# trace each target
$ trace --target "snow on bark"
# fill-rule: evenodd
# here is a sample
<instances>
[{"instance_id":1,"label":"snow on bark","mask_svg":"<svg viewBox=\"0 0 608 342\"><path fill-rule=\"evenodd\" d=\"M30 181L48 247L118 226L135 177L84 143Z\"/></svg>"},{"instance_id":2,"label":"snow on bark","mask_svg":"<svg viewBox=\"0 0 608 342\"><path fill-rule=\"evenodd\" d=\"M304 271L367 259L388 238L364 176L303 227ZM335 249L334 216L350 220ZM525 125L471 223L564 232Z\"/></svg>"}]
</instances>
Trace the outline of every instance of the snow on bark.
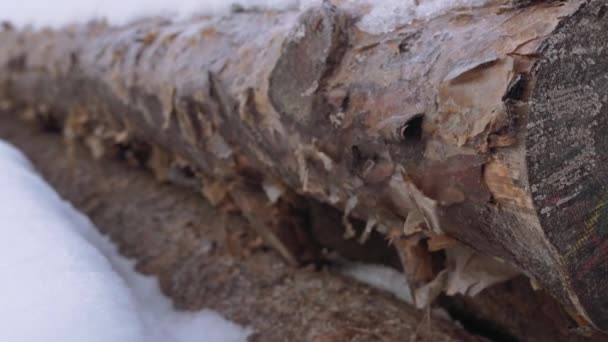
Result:
<instances>
[{"instance_id":1,"label":"snow on bark","mask_svg":"<svg viewBox=\"0 0 608 342\"><path fill-rule=\"evenodd\" d=\"M237 0L233 1L213 0L200 1L192 0L178 0L174 1L158 0L133 0L129 1L111 0L106 1L96 0L86 0L82 1L64 0L49 2L42 2L34 0L24 0L22 1L4 1L0 3L0 20L7 20L19 26L30 25L37 27L47 26L58 27L74 23L82 23L92 20L105 20L113 24L125 24L131 21L151 16L160 16L179 20L186 19L196 15L226 15L234 11L245 11L249 10L266 11L304 10L321 4L322 0ZM332 0L331 2L343 7L365 8L369 11L358 24L362 30L377 34L389 32L398 26L408 24L415 20L427 20L454 10L483 6L493 0L382 0L378 1L364 0Z\"/></svg>"}]
</instances>

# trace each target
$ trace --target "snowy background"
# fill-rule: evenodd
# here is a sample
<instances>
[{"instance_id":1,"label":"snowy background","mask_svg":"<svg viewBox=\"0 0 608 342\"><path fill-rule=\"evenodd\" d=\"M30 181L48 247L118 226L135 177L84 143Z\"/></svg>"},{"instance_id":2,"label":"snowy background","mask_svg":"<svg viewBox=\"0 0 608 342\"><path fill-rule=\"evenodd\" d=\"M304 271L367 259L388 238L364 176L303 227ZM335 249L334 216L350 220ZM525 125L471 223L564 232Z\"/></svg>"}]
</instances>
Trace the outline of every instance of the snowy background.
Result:
<instances>
[{"instance_id":1,"label":"snowy background","mask_svg":"<svg viewBox=\"0 0 608 342\"><path fill-rule=\"evenodd\" d=\"M237 325L208 310L193 313L173 311L170 300L161 294L156 278L144 276L134 271L134 262L119 255L114 245L99 233L89 220L65 201L39 176L30 163L17 149L0 140L0 235L0 337L0 341L29 342L139 342L194 342L245 341L251 330Z\"/></svg>"},{"instance_id":2,"label":"snowy background","mask_svg":"<svg viewBox=\"0 0 608 342\"><path fill-rule=\"evenodd\" d=\"M81 23L96 19L104 19L113 24L123 24L142 17L160 15L178 20L197 15L227 15L236 4L245 9L301 10L321 4L322 0L173 0L58 0L51 1L35 0L2 0L0 4L0 20L8 20L20 27L30 25L37 27L59 27L72 23ZM398 26L407 24L417 19L426 20L444 14L449 11L480 6L494 0L333 0L330 2L343 6L353 6L367 9L367 13L358 24L360 28L371 33L385 33Z\"/></svg>"}]
</instances>

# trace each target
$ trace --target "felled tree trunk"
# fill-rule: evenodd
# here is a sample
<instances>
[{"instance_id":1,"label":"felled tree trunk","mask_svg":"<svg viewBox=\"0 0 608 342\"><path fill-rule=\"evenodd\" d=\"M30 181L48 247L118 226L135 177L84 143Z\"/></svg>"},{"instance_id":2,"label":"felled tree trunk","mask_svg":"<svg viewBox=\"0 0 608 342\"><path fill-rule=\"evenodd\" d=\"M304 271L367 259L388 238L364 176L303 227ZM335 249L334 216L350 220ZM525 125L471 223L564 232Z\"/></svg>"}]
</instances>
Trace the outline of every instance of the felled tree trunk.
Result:
<instances>
[{"instance_id":1,"label":"felled tree trunk","mask_svg":"<svg viewBox=\"0 0 608 342\"><path fill-rule=\"evenodd\" d=\"M204 18L178 23L152 19L117 28L96 24L57 31L23 32L6 29L0 34L1 93L6 107L33 109L36 117L61 124L68 139L84 141L99 156L110 148L144 142L153 144L150 162L160 178L170 178L174 167L193 169L203 182L203 192L212 203L241 211L268 241L291 263L315 257L306 223L293 221L291 213L310 198L342 210L346 239L355 235L349 215L366 222L364 234L374 228L388 235L400 251L405 269L420 290L418 298L433 298L437 291L476 293L492 279L465 279L467 265L453 239L514 265L547 289L581 320L604 330L608 329L608 297L601 289L606 280L605 255L606 168L601 157L608 141L602 134L608 123L605 106L608 11L602 0L570 0L509 7L498 0L478 9L457 11L427 21L416 22L383 34L366 33L355 23L361 14L356 8L342 9L327 5L302 13L237 13L225 18ZM448 270L440 271L429 251L446 250ZM511 273L507 266L494 261L493 272ZM266 195L276 206L265 204Z\"/></svg>"},{"instance_id":2,"label":"felled tree trunk","mask_svg":"<svg viewBox=\"0 0 608 342\"><path fill-rule=\"evenodd\" d=\"M467 332L453 323L434 316L427 318L420 312L386 294L330 272L316 272L310 269L296 271L283 264L277 255L260 248L255 235L248 231L247 223L237 215L222 215L197 194L177 187L158 183L148 174L115 161L109 161L101 165L82 152L68 158L58 135L42 133L20 122L0 116L0 135L26 152L42 175L71 203L86 213L101 232L110 236L123 254L138 261L137 269L146 274L157 276L163 292L172 299L176 308L183 310L212 309L254 331L249 341L391 341L486 341ZM206 332L201 330L201 339L205 340ZM225 223L230 229L223 230Z\"/></svg>"}]
</instances>

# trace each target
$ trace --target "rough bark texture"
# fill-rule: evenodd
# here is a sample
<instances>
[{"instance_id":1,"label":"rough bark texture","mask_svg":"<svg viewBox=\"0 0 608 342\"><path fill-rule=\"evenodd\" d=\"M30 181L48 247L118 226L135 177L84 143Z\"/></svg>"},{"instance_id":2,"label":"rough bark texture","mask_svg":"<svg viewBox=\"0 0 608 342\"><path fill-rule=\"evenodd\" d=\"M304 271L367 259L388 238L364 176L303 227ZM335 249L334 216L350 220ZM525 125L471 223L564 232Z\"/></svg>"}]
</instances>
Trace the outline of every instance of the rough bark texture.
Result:
<instances>
[{"instance_id":1,"label":"rough bark texture","mask_svg":"<svg viewBox=\"0 0 608 342\"><path fill-rule=\"evenodd\" d=\"M605 123L606 18L606 6L602 0L574 0L559 2L537 2L528 6L504 7L498 1L478 9L459 11L424 22L417 22L382 35L371 35L356 28L357 9L342 10L328 4L302 13L240 13L224 18L203 18L182 23L148 20L117 28L98 25L46 32L18 32L8 29L0 34L1 92L5 108L30 108L24 112L63 127L68 140L85 142L97 156L119 145L154 144L148 162L162 179L171 176L172 166L193 169L203 184L203 192L212 203L239 209L263 237L292 264L315 258L320 253L308 234L307 224L289 218L309 197L344 211L345 237L355 235L348 217L353 216L391 237L413 283L421 286L420 297L432 298L438 288L451 292L477 293L479 280L462 290L455 281L468 271L461 263L451 238L516 266L558 298L580 323L590 322L600 329L608 329L607 297L601 289L607 278L604 265L605 170L599 154L605 150ZM437 269L437 257L427 251L445 250L447 270ZM262 205L265 193L281 192L275 206ZM494 263L493 268L508 274L507 266ZM325 229L336 228L333 219Z\"/></svg>"},{"instance_id":2,"label":"rough bark texture","mask_svg":"<svg viewBox=\"0 0 608 342\"><path fill-rule=\"evenodd\" d=\"M386 294L327 271L315 271L309 268L296 270L283 263L277 254L262 248L246 222L239 215L222 215L197 193L173 186L159 184L149 173L110 160L101 164L80 151L71 156L67 155L60 136L34 130L4 116L0 121L0 137L15 144L31 157L35 165L63 196L88 215L100 230L118 244L122 253L137 260L137 269L143 273L158 276L162 291L172 298L176 307L182 310L214 309L240 324L254 328L255 333L251 341L303 341L324 342L357 341L482 341L448 321L433 316L428 323L422 313Z\"/></svg>"},{"instance_id":3,"label":"rough bark texture","mask_svg":"<svg viewBox=\"0 0 608 342\"><path fill-rule=\"evenodd\" d=\"M396 299L332 273L334 266L322 267L316 271L309 267L295 270L281 263L278 255L264 246L239 214L223 214L189 188L189 182L182 182L178 187L158 184L150 173L120 161L94 161L80 146L76 153L66 154L65 144L56 132L43 131L6 115L0 117L0 139L8 140L27 153L43 176L70 202L89 216L100 230L119 245L121 253L137 260L137 269L146 274L157 276L163 291L179 310L195 310L210 307L232 319L256 329L256 338L262 341L301 340L300 336L333 337L334 341L379 339L385 341L400 341L417 333L420 339L430 341L487 339L494 341L592 342L605 340L605 335L596 333L586 337L576 331L577 325L551 296L542 291L532 289L527 278L522 276L484 291L476 297L441 297L438 302L471 336L434 316L430 322ZM371 245L373 238L365 244L345 244L326 232L316 232L315 236L330 248L338 246L342 254L351 259L361 258L361 250L371 250L376 256L371 258L367 255L366 261L385 262L388 258L380 256L381 246ZM352 304L345 308L345 300Z\"/></svg>"}]
</instances>

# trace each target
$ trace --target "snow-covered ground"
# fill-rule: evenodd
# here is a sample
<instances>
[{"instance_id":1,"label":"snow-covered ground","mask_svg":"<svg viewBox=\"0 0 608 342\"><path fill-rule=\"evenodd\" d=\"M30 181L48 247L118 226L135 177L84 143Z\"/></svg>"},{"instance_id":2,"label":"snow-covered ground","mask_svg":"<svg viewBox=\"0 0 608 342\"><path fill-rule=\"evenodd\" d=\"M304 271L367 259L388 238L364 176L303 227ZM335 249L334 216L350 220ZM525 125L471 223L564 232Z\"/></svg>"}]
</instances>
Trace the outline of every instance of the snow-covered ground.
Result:
<instances>
[{"instance_id":1,"label":"snow-covered ground","mask_svg":"<svg viewBox=\"0 0 608 342\"><path fill-rule=\"evenodd\" d=\"M36 27L48 26L57 27L76 22L82 23L94 19L104 19L114 24L123 24L141 17L159 15L180 19L202 14L213 15L223 15L229 13L235 4L245 9L301 10L320 4L323 0L156 0L56 0L52 1L30 0L2 0L0 4L0 20L8 20L19 26L32 25ZM446 13L451 10L481 6L492 0L332 0L331 2L341 6L353 6L370 9L358 24L360 28L371 33L381 33L389 31L398 26L407 24L417 19L426 20Z\"/></svg>"},{"instance_id":2,"label":"snow-covered ground","mask_svg":"<svg viewBox=\"0 0 608 342\"><path fill-rule=\"evenodd\" d=\"M0 341L39 342L109 342L184 342L245 341L251 331L226 320L213 311L205 310L198 312L177 312L172 308L170 300L162 295L155 278L143 276L134 271L134 262L119 255L114 245L105 237L101 235L87 218L58 196L54 190L39 176L31 164L17 149L0 140Z\"/></svg>"}]
</instances>

